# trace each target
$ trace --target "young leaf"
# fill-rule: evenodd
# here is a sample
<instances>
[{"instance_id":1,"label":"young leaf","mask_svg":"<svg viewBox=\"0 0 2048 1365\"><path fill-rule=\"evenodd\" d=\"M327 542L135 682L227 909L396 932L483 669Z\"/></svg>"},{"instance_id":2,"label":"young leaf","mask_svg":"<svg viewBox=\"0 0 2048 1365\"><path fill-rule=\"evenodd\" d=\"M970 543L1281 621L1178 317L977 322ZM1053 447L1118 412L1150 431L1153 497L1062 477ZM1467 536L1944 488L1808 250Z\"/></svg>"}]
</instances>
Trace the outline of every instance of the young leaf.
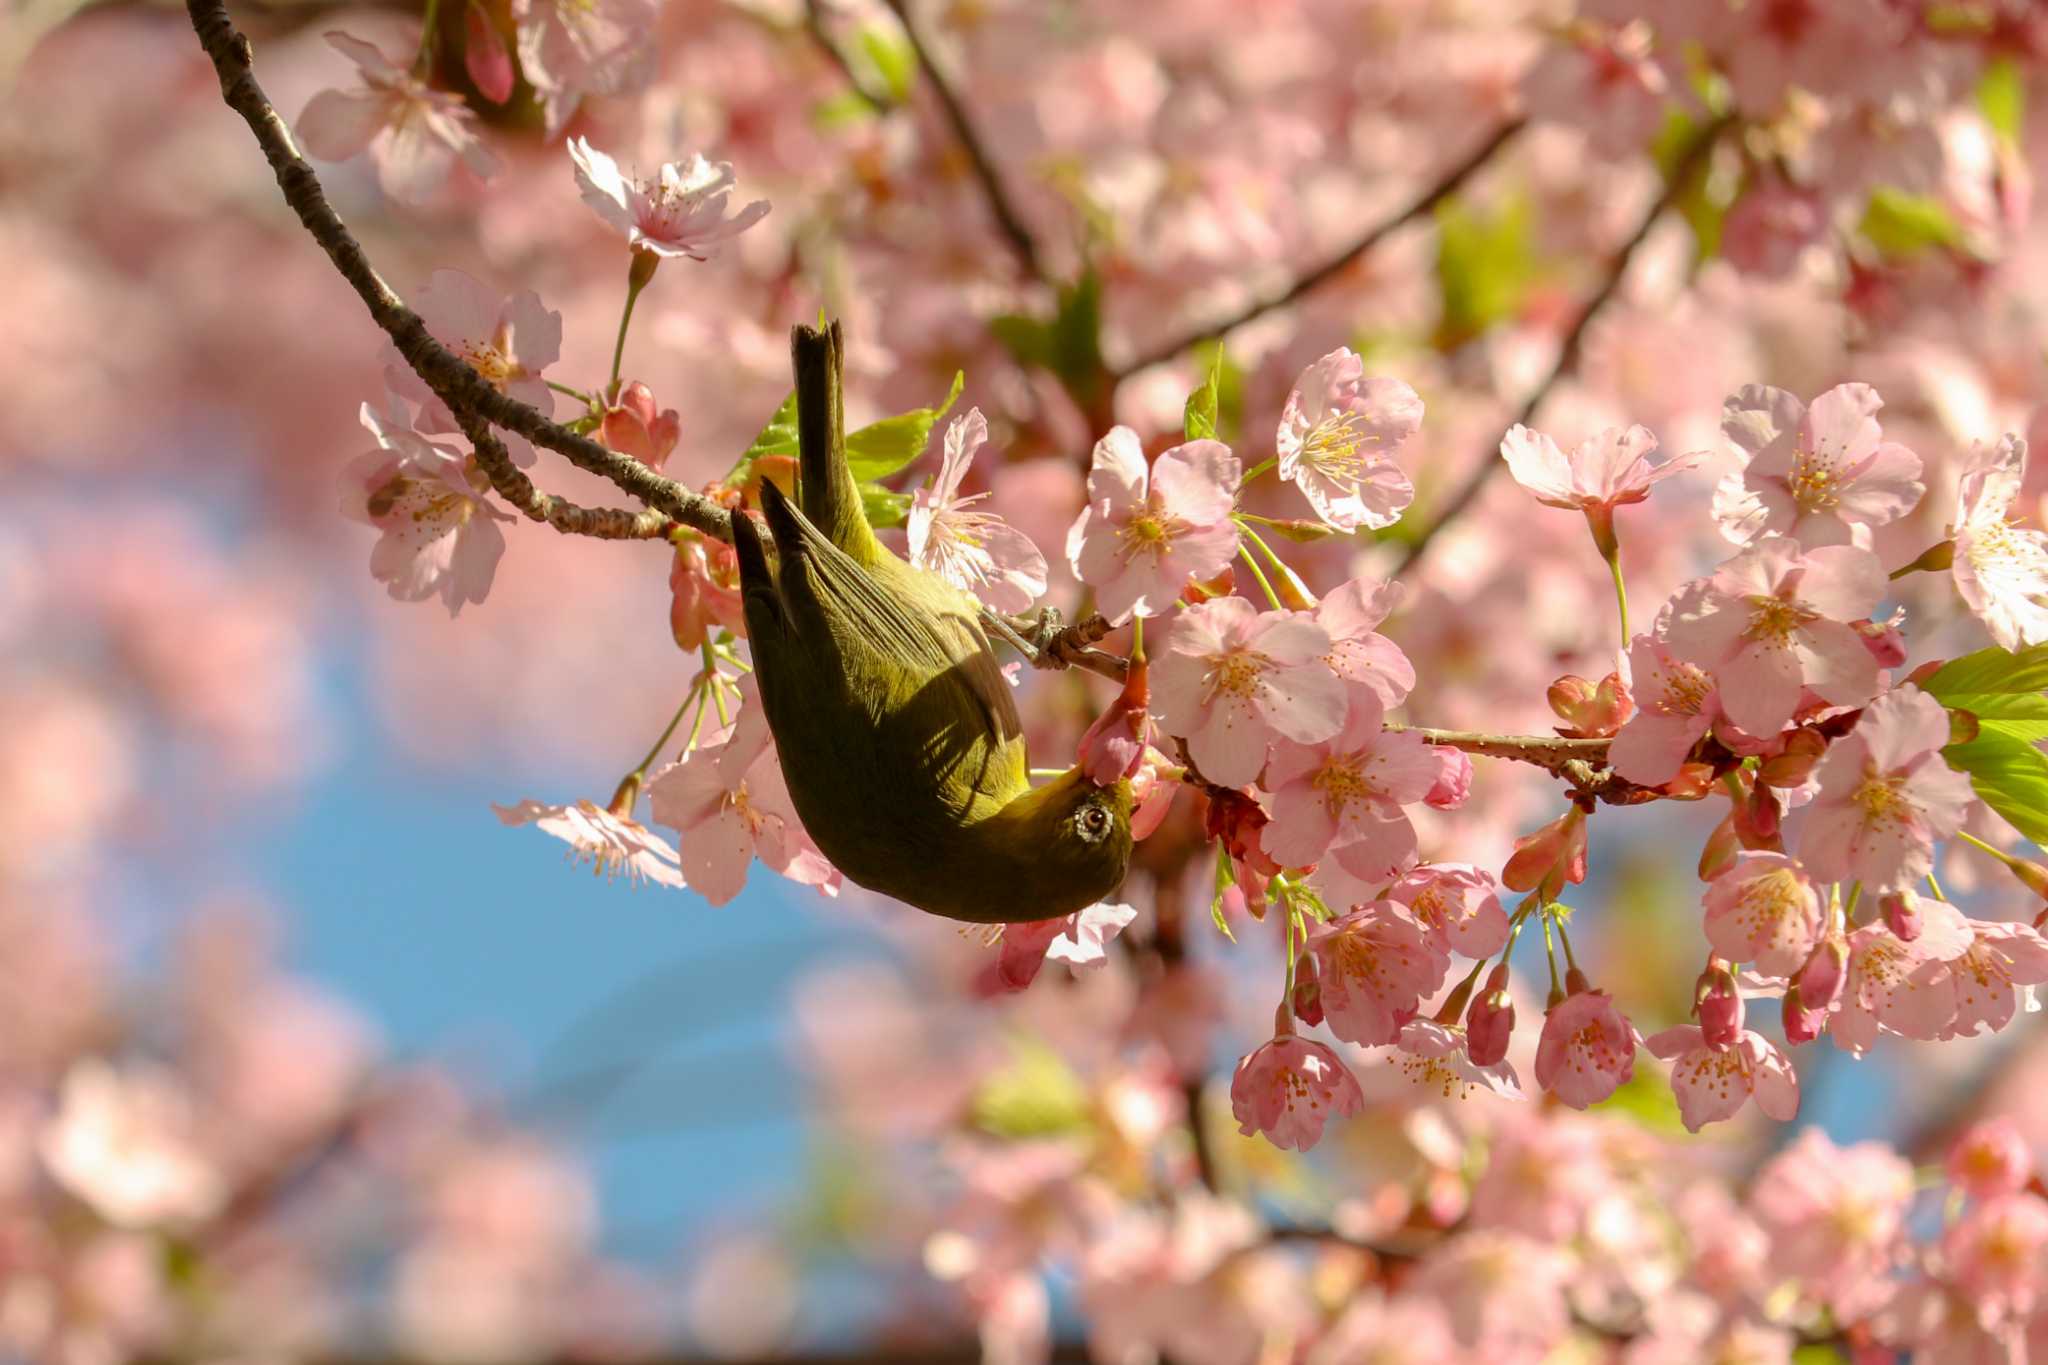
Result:
<instances>
[{"instance_id":1,"label":"young leaf","mask_svg":"<svg viewBox=\"0 0 2048 1365\"><path fill-rule=\"evenodd\" d=\"M874 483L862 483L860 487L864 511L871 528L878 530L901 525L905 520L913 498L908 494L898 493Z\"/></svg>"},{"instance_id":2,"label":"young leaf","mask_svg":"<svg viewBox=\"0 0 2048 1365\"><path fill-rule=\"evenodd\" d=\"M766 425L722 481L729 487L744 483L755 460L766 455L797 455L799 448L796 397L793 389L779 406Z\"/></svg>"},{"instance_id":3,"label":"young leaf","mask_svg":"<svg viewBox=\"0 0 2048 1365\"><path fill-rule=\"evenodd\" d=\"M1187 441L1216 438L1219 394L1222 370L1222 347L1212 348L1210 365L1205 381L1188 396L1184 410L1184 434Z\"/></svg>"},{"instance_id":4,"label":"young leaf","mask_svg":"<svg viewBox=\"0 0 2048 1365\"><path fill-rule=\"evenodd\" d=\"M1942 750L1951 766L1970 775L1978 795L2022 834L2040 844L2048 845L2048 757L2035 746L2048 736L2048 644L2013 653L1994 646L1948 662L1925 680L1922 688L1952 710L1968 711L1978 720L1977 738Z\"/></svg>"},{"instance_id":5,"label":"young leaf","mask_svg":"<svg viewBox=\"0 0 2048 1365\"><path fill-rule=\"evenodd\" d=\"M1228 923L1223 910L1224 893L1236 884L1234 870L1226 849L1219 841L1217 848L1217 858L1214 890L1212 898L1212 920L1215 926L1224 937L1234 943L1234 935Z\"/></svg>"},{"instance_id":6,"label":"young leaf","mask_svg":"<svg viewBox=\"0 0 2048 1365\"><path fill-rule=\"evenodd\" d=\"M1941 752L1951 767L1968 774L1979 797L2024 836L2048 848L2048 758L2032 743L1987 725L1976 739L1967 744L1950 746Z\"/></svg>"},{"instance_id":7,"label":"young leaf","mask_svg":"<svg viewBox=\"0 0 2048 1365\"><path fill-rule=\"evenodd\" d=\"M922 455L928 444L932 428L954 405L964 388L964 373L957 372L944 402L938 408L921 408L883 419L848 434L846 441L849 466L857 480L869 481L887 477L899 471Z\"/></svg>"}]
</instances>

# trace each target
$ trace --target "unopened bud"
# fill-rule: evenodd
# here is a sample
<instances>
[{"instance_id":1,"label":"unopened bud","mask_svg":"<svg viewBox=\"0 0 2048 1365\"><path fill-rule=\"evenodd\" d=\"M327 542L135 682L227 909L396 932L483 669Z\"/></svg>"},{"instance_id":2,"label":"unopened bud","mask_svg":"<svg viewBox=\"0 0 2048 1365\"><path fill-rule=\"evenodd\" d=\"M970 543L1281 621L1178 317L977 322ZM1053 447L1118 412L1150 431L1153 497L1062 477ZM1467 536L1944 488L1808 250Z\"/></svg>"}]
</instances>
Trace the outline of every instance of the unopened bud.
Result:
<instances>
[{"instance_id":1,"label":"unopened bud","mask_svg":"<svg viewBox=\"0 0 2048 1365\"><path fill-rule=\"evenodd\" d=\"M1565 675L1549 686L1547 698L1552 711L1567 724L1557 728L1560 735L1570 738L1598 738L1612 736L1633 713L1634 705L1627 686L1617 673L1610 673L1597 684L1576 675Z\"/></svg>"},{"instance_id":2,"label":"unopened bud","mask_svg":"<svg viewBox=\"0 0 2048 1365\"><path fill-rule=\"evenodd\" d=\"M1312 1027L1322 1023L1324 1015L1316 960L1312 954L1304 953L1297 959L1294 990L1291 1000L1294 1015L1303 1023Z\"/></svg>"},{"instance_id":3,"label":"unopened bud","mask_svg":"<svg viewBox=\"0 0 2048 1365\"><path fill-rule=\"evenodd\" d=\"M1924 921L1915 897L1907 893L1893 892L1885 895L1881 903L1884 920L1895 937L1904 942L1911 942L1919 938L1924 926Z\"/></svg>"},{"instance_id":4,"label":"unopened bud","mask_svg":"<svg viewBox=\"0 0 2048 1365\"><path fill-rule=\"evenodd\" d=\"M1783 851L1780 827L1781 813L1777 798L1768 786L1758 783L1750 789L1746 799L1737 806L1734 812L1734 828L1744 848L1759 851Z\"/></svg>"},{"instance_id":5,"label":"unopened bud","mask_svg":"<svg viewBox=\"0 0 2048 1365\"><path fill-rule=\"evenodd\" d=\"M1712 881L1732 866L1741 850L1741 843L1735 829L1733 813L1722 820L1705 842L1698 862L1698 876L1701 881Z\"/></svg>"},{"instance_id":6,"label":"unopened bud","mask_svg":"<svg viewBox=\"0 0 2048 1365\"><path fill-rule=\"evenodd\" d=\"M1810 1009L1804 1003L1802 994L1796 982L1789 986L1782 1000L1782 1028L1788 1042L1794 1045L1802 1045L1818 1038L1825 1023L1827 1013L1825 1009Z\"/></svg>"},{"instance_id":7,"label":"unopened bud","mask_svg":"<svg viewBox=\"0 0 2048 1365\"><path fill-rule=\"evenodd\" d=\"M1817 945L1794 979L1794 983L1808 1008L1824 1014L1838 999L1845 983L1848 958L1848 945L1841 933L1831 933Z\"/></svg>"},{"instance_id":8,"label":"unopened bud","mask_svg":"<svg viewBox=\"0 0 2048 1365\"><path fill-rule=\"evenodd\" d=\"M1695 988L1695 1009L1706 1045L1713 1050L1725 1050L1734 1045L1743 1031L1744 1005L1727 962L1714 959L1697 980Z\"/></svg>"},{"instance_id":9,"label":"unopened bud","mask_svg":"<svg viewBox=\"0 0 2048 1365\"><path fill-rule=\"evenodd\" d=\"M1524 892L1539 890L1544 903L1554 900L1566 882L1576 884L1585 881L1587 852L1585 812L1575 803L1563 816L1535 832L1515 840L1515 851L1503 870L1501 881L1512 890Z\"/></svg>"},{"instance_id":10,"label":"unopened bud","mask_svg":"<svg viewBox=\"0 0 2048 1365\"><path fill-rule=\"evenodd\" d=\"M1507 965L1503 961L1489 975L1484 988L1474 1000L1467 1016L1467 1045L1469 1057L1475 1065L1488 1066L1504 1060L1515 1024L1515 1012L1512 998L1506 988L1508 977Z\"/></svg>"}]
</instances>

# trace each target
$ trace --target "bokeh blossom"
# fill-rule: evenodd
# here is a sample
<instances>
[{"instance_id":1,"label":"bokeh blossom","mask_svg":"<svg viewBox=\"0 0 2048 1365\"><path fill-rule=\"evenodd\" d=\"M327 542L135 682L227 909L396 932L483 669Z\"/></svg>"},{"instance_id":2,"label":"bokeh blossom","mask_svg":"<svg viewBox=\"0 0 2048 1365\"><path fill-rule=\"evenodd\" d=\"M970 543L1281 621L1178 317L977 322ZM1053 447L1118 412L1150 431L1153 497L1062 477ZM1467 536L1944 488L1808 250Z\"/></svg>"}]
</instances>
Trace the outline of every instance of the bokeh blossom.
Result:
<instances>
[{"instance_id":1,"label":"bokeh blossom","mask_svg":"<svg viewBox=\"0 0 2048 1365\"><path fill-rule=\"evenodd\" d=\"M474 117L458 96L431 88L368 43L339 31L327 33L327 41L356 65L361 89L320 91L309 102L298 121L297 132L312 157L343 162L374 148L378 177L385 191L401 201L420 201L439 189L458 160L479 178L494 174L500 161L477 135Z\"/></svg>"}]
</instances>

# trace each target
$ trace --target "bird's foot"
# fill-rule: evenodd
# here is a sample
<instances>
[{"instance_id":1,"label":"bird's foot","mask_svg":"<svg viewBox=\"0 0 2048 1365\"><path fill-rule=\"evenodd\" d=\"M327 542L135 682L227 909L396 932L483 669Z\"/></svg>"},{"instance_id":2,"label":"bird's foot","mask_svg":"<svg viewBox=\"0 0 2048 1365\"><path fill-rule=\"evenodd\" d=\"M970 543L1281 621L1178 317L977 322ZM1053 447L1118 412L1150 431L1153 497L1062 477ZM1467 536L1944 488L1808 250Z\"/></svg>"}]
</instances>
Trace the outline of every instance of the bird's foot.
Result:
<instances>
[{"instance_id":1,"label":"bird's foot","mask_svg":"<svg viewBox=\"0 0 2048 1365\"><path fill-rule=\"evenodd\" d=\"M1072 625L1066 625L1059 610L1046 605L1031 617L1012 617L985 609L981 615L992 633L1013 647L1037 668L1052 669L1078 667L1121 682L1129 671L1129 660L1093 647L1110 633L1111 625L1099 614L1093 614Z\"/></svg>"}]
</instances>

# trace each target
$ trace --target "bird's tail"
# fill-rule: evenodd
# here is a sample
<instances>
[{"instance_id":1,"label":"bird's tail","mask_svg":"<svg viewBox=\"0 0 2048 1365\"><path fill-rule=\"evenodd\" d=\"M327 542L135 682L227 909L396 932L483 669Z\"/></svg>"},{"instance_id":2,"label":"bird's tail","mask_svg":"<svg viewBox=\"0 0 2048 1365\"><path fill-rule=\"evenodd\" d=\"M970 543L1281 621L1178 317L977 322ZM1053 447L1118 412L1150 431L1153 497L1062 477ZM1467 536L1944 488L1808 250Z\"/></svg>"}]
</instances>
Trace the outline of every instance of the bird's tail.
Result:
<instances>
[{"instance_id":1,"label":"bird's tail","mask_svg":"<svg viewBox=\"0 0 2048 1365\"><path fill-rule=\"evenodd\" d=\"M866 520L859 488L847 461L842 400L843 344L840 324L835 320L821 330L799 325L792 332L792 355L798 410L799 452L799 504L805 516L837 547L863 565L872 564L880 549Z\"/></svg>"},{"instance_id":2,"label":"bird's tail","mask_svg":"<svg viewBox=\"0 0 2048 1365\"><path fill-rule=\"evenodd\" d=\"M735 511L732 516L733 542L742 588L742 601L750 638L758 640L767 632L782 629L783 609L775 578L753 519L745 511Z\"/></svg>"}]
</instances>

